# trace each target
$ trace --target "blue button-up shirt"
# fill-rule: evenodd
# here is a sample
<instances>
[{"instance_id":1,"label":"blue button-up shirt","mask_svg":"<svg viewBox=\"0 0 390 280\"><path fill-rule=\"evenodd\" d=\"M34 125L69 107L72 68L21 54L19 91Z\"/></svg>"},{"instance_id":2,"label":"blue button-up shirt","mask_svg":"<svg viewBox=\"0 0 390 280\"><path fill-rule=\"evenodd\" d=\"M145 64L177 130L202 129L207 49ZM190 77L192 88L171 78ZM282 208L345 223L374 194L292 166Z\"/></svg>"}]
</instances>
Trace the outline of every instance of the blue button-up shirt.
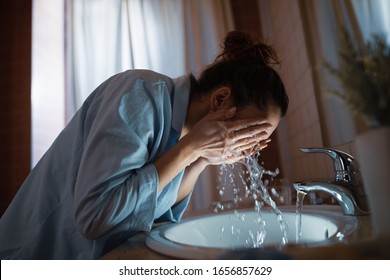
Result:
<instances>
[{"instance_id":1,"label":"blue button-up shirt","mask_svg":"<svg viewBox=\"0 0 390 280\"><path fill-rule=\"evenodd\" d=\"M29 175L0 221L0 259L14 258L19 259L92 259L97 258L135 233L141 231L149 231L156 219L176 222L180 219L188 204L189 196L173 208L184 170L158 194L158 174L153 162L168 149L177 142L185 120L189 98L190 84L188 77L183 76L175 80L148 70L130 70L111 77L97 88L87 99L71 121L60 134L46 153Z\"/></svg>"}]
</instances>

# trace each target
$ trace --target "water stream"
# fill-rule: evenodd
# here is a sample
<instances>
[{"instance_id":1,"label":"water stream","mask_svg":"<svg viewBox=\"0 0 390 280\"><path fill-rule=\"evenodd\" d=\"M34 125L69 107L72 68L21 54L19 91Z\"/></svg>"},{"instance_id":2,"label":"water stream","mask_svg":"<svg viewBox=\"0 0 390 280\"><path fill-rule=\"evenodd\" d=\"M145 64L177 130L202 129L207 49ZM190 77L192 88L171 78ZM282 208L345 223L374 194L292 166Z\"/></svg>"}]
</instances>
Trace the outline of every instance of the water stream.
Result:
<instances>
[{"instance_id":1,"label":"water stream","mask_svg":"<svg viewBox=\"0 0 390 280\"><path fill-rule=\"evenodd\" d=\"M296 208L296 243L298 244L302 235L302 213L303 201L306 194L305 192L301 191L297 191Z\"/></svg>"},{"instance_id":2,"label":"water stream","mask_svg":"<svg viewBox=\"0 0 390 280\"><path fill-rule=\"evenodd\" d=\"M239 162L244 166L244 170L239 175L240 185L236 184L236 176L233 171L234 165L230 165L225 164L221 166L219 176L220 185L218 187L218 192L220 196L224 195L226 185L232 186L233 192L233 202L237 218L243 220L246 218L242 216L241 217L237 208L243 197L248 198L252 198L254 203L254 208L258 215L256 222L258 225L258 229L256 233L250 232L251 240L247 240L248 247L257 248L262 246L266 233L266 228L267 226L264 220L262 219L261 210L264 205L268 205L276 215L283 236L281 241L283 245L288 244L287 231L287 224L284 219L283 215L272 198L268 191L269 187L269 180L265 176L269 177L271 179L279 174L278 168L274 171L266 170L259 162L258 158L259 154L252 156L248 156ZM214 209L214 212L224 211L224 205L221 203L217 203ZM232 234L238 234L239 230L232 228ZM240 187L241 183L245 191L243 195L241 194Z\"/></svg>"}]
</instances>

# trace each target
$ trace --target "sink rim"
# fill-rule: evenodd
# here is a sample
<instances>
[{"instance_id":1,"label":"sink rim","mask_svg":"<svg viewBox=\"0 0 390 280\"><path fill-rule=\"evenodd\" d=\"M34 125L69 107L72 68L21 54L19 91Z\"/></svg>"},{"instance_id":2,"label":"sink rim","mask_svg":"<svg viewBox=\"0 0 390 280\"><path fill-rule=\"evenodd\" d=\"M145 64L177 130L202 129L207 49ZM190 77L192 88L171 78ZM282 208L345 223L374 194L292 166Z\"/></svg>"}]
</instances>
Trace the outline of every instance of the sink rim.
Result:
<instances>
[{"instance_id":1,"label":"sink rim","mask_svg":"<svg viewBox=\"0 0 390 280\"><path fill-rule=\"evenodd\" d=\"M352 216L345 216L340 210L339 206L315 206L305 205L302 211L303 214L325 217L337 226L337 230L335 234L328 239L321 241L317 241L306 243L289 243L285 245L266 245L260 248L241 248L237 249L225 248L212 248L189 245L167 239L164 235L166 231L179 224L190 221L199 219L204 217L213 216L221 214L230 214L234 211L225 211L217 214L211 213L184 218L180 223L165 223L158 226L148 233L145 240L146 246L156 252L169 256L184 259L214 259L225 253L243 250L275 250L279 251L286 247L311 247L324 246L342 242L343 238L354 232L359 227L359 221L358 217ZM282 206L278 208L283 212L295 212L295 206ZM247 209L239 209L239 212L249 211L253 213L253 209L249 208ZM265 208L261 211L269 212L270 208Z\"/></svg>"}]
</instances>

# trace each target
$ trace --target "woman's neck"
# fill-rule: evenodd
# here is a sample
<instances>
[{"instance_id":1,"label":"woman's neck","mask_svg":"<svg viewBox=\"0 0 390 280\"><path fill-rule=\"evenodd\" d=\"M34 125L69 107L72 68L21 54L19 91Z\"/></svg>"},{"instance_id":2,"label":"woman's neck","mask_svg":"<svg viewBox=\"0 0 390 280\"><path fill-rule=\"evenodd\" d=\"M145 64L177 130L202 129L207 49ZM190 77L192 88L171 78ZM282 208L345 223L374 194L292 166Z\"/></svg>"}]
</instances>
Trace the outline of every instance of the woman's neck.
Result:
<instances>
[{"instance_id":1,"label":"woman's neck","mask_svg":"<svg viewBox=\"0 0 390 280\"><path fill-rule=\"evenodd\" d=\"M180 138L184 137L192 128L196 123L204 117L205 117L208 112L209 112L209 104L207 96L202 96L204 97L190 99L189 105L188 106L186 119L184 124Z\"/></svg>"}]
</instances>

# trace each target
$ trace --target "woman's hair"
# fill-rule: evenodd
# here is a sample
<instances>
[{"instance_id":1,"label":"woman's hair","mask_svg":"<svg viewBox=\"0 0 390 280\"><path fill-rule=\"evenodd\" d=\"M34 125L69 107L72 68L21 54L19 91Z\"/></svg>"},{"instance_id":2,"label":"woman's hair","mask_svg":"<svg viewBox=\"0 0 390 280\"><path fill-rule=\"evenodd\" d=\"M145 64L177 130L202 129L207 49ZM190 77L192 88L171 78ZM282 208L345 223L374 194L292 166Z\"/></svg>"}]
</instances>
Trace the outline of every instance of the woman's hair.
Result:
<instances>
[{"instance_id":1,"label":"woman's hair","mask_svg":"<svg viewBox=\"0 0 390 280\"><path fill-rule=\"evenodd\" d=\"M262 43L259 37L255 34L236 31L231 31L227 35L224 41L223 50L217 57L214 62L207 67L200 75L198 80L191 74L191 89L195 97L202 94L206 94L215 89L222 86L228 86L232 91L235 106L239 108L248 105L254 105L261 110L267 111L271 104L280 108L282 117L286 114L289 100L282 81L278 73L272 66L280 64L280 62L275 51L272 47Z\"/></svg>"}]
</instances>

